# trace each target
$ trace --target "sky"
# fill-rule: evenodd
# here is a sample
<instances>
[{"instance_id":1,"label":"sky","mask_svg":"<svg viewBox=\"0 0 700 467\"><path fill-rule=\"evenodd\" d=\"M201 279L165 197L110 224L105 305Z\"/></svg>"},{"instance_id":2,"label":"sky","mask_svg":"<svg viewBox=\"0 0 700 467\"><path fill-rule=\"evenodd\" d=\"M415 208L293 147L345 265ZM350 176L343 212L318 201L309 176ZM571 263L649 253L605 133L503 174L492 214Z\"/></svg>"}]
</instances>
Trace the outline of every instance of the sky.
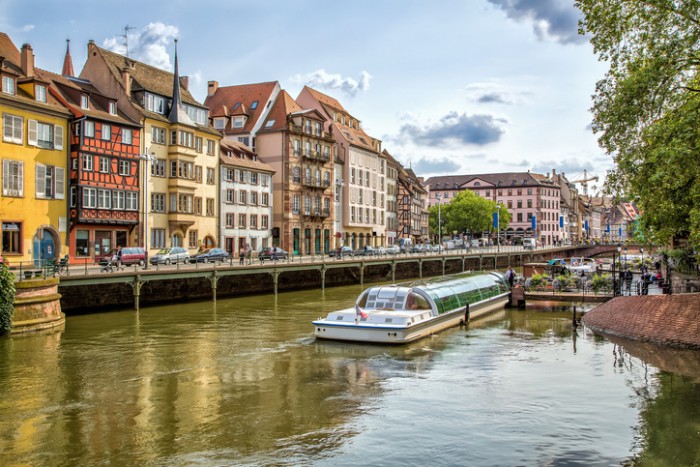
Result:
<instances>
[{"instance_id":1,"label":"sky","mask_svg":"<svg viewBox=\"0 0 700 467\"><path fill-rule=\"evenodd\" d=\"M613 159L601 150L591 129L591 105L596 82L603 78L608 66L598 61L586 37L578 35L577 24L580 14L571 0L356 0L347 3L316 0L212 0L158 2L114 0L0 0L0 29L8 34L18 48L24 43L32 44L37 66L60 74L68 37L76 75L85 63L88 40L116 52L127 53L133 58L172 72L176 37L180 74L190 76L190 92L203 103L208 80L224 86L276 81L294 98L305 84L338 100L393 157L422 177L446 175L523 171L565 173L570 180L599 175L599 181L589 183L589 192L599 190Z\"/></svg>"}]
</instances>

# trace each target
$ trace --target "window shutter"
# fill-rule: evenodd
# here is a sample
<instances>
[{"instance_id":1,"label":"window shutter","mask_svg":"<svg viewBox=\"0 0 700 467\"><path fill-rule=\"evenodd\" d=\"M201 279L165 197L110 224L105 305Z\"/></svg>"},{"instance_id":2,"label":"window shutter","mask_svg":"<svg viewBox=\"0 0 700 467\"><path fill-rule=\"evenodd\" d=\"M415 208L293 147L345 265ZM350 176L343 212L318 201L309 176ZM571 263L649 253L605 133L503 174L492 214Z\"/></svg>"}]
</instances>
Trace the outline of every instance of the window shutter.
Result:
<instances>
[{"instance_id":1,"label":"window shutter","mask_svg":"<svg viewBox=\"0 0 700 467\"><path fill-rule=\"evenodd\" d=\"M63 148L63 127L56 125L54 127L54 149L58 150L62 150Z\"/></svg>"},{"instance_id":2,"label":"window shutter","mask_svg":"<svg viewBox=\"0 0 700 467\"><path fill-rule=\"evenodd\" d=\"M13 132L12 117L8 115L3 115L3 141L13 142Z\"/></svg>"},{"instance_id":3,"label":"window shutter","mask_svg":"<svg viewBox=\"0 0 700 467\"><path fill-rule=\"evenodd\" d=\"M37 163L36 168L36 198L45 198L46 169L46 166Z\"/></svg>"},{"instance_id":4,"label":"window shutter","mask_svg":"<svg viewBox=\"0 0 700 467\"><path fill-rule=\"evenodd\" d=\"M11 175L9 170L10 160L3 160L2 168L2 172L3 188L2 186L4 196L8 196L10 189L10 183Z\"/></svg>"},{"instance_id":5,"label":"window shutter","mask_svg":"<svg viewBox=\"0 0 700 467\"><path fill-rule=\"evenodd\" d=\"M55 199L65 199L65 179L64 177L65 169L60 167L55 167Z\"/></svg>"},{"instance_id":6,"label":"window shutter","mask_svg":"<svg viewBox=\"0 0 700 467\"><path fill-rule=\"evenodd\" d=\"M37 146L38 134L38 122L35 120L28 120L28 139L27 144L33 146Z\"/></svg>"}]
</instances>

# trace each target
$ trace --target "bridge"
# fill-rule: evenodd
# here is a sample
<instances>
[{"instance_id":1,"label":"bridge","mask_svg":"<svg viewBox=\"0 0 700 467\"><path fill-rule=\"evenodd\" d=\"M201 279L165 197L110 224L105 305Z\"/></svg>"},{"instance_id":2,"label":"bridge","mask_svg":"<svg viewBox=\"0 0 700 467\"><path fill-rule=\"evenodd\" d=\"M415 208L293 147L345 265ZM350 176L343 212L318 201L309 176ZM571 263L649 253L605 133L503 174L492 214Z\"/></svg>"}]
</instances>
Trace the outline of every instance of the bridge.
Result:
<instances>
[{"instance_id":1,"label":"bridge","mask_svg":"<svg viewBox=\"0 0 700 467\"><path fill-rule=\"evenodd\" d=\"M365 281L395 281L399 279L422 278L468 271L505 269L509 266L519 267L526 263L545 262L550 259L576 256L593 257L617 252L617 245L579 245L527 250L517 247L493 247L428 254L407 254L336 259L320 256L292 257L285 261L239 265L236 260L223 263L162 266L145 269L134 267L122 272L102 273L85 268L69 271L68 275L61 276L59 290L63 297L61 301L64 311L92 309L102 307L122 307L132 305L138 311L142 302L153 304L210 298L216 302L217 296L233 296L245 294L270 293L307 288L357 284L363 285Z\"/></svg>"}]
</instances>

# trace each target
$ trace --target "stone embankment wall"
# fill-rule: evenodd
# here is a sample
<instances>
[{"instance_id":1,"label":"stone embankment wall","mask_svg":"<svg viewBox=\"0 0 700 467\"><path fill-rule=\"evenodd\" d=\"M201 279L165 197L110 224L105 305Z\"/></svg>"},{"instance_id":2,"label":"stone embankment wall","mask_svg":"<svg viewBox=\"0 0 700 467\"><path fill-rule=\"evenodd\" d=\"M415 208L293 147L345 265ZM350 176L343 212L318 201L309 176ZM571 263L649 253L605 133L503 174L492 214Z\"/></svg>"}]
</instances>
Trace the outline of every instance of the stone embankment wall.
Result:
<instances>
[{"instance_id":1,"label":"stone embankment wall","mask_svg":"<svg viewBox=\"0 0 700 467\"><path fill-rule=\"evenodd\" d=\"M700 294L691 294L618 297L604 304L585 314L583 320L584 324L596 332L604 334L675 347L700 350Z\"/></svg>"}]
</instances>

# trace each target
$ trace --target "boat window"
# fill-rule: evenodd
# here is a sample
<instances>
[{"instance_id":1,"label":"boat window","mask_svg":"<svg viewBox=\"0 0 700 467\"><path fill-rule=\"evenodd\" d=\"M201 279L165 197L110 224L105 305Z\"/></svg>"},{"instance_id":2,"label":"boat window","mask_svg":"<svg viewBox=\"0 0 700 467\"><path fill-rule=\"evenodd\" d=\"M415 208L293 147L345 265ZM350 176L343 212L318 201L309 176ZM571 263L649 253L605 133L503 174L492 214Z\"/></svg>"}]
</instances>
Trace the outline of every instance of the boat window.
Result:
<instances>
[{"instance_id":1,"label":"boat window","mask_svg":"<svg viewBox=\"0 0 700 467\"><path fill-rule=\"evenodd\" d=\"M336 320L340 321L343 320L343 316L342 315L338 315L336 318Z\"/></svg>"},{"instance_id":2,"label":"boat window","mask_svg":"<svg viewBox=\"0 0 700 467\"><path fill-rule=\"evenodd\" d=\"M386 318L385 321L385 323L392 323L393 319L394 318Z\"/></svg>"},{"instance_id":3,"label":"boat window","mask_svg":"<svg viewBox=\"0 0 700 467\"><path fill-rule=\"evenodd\" d=\"M414 292L410 292L406 300L406 310L418 310L427 309L427 310L431 309L430 305L426 299L420 295Z\"/></svg>"}]
</instances>

